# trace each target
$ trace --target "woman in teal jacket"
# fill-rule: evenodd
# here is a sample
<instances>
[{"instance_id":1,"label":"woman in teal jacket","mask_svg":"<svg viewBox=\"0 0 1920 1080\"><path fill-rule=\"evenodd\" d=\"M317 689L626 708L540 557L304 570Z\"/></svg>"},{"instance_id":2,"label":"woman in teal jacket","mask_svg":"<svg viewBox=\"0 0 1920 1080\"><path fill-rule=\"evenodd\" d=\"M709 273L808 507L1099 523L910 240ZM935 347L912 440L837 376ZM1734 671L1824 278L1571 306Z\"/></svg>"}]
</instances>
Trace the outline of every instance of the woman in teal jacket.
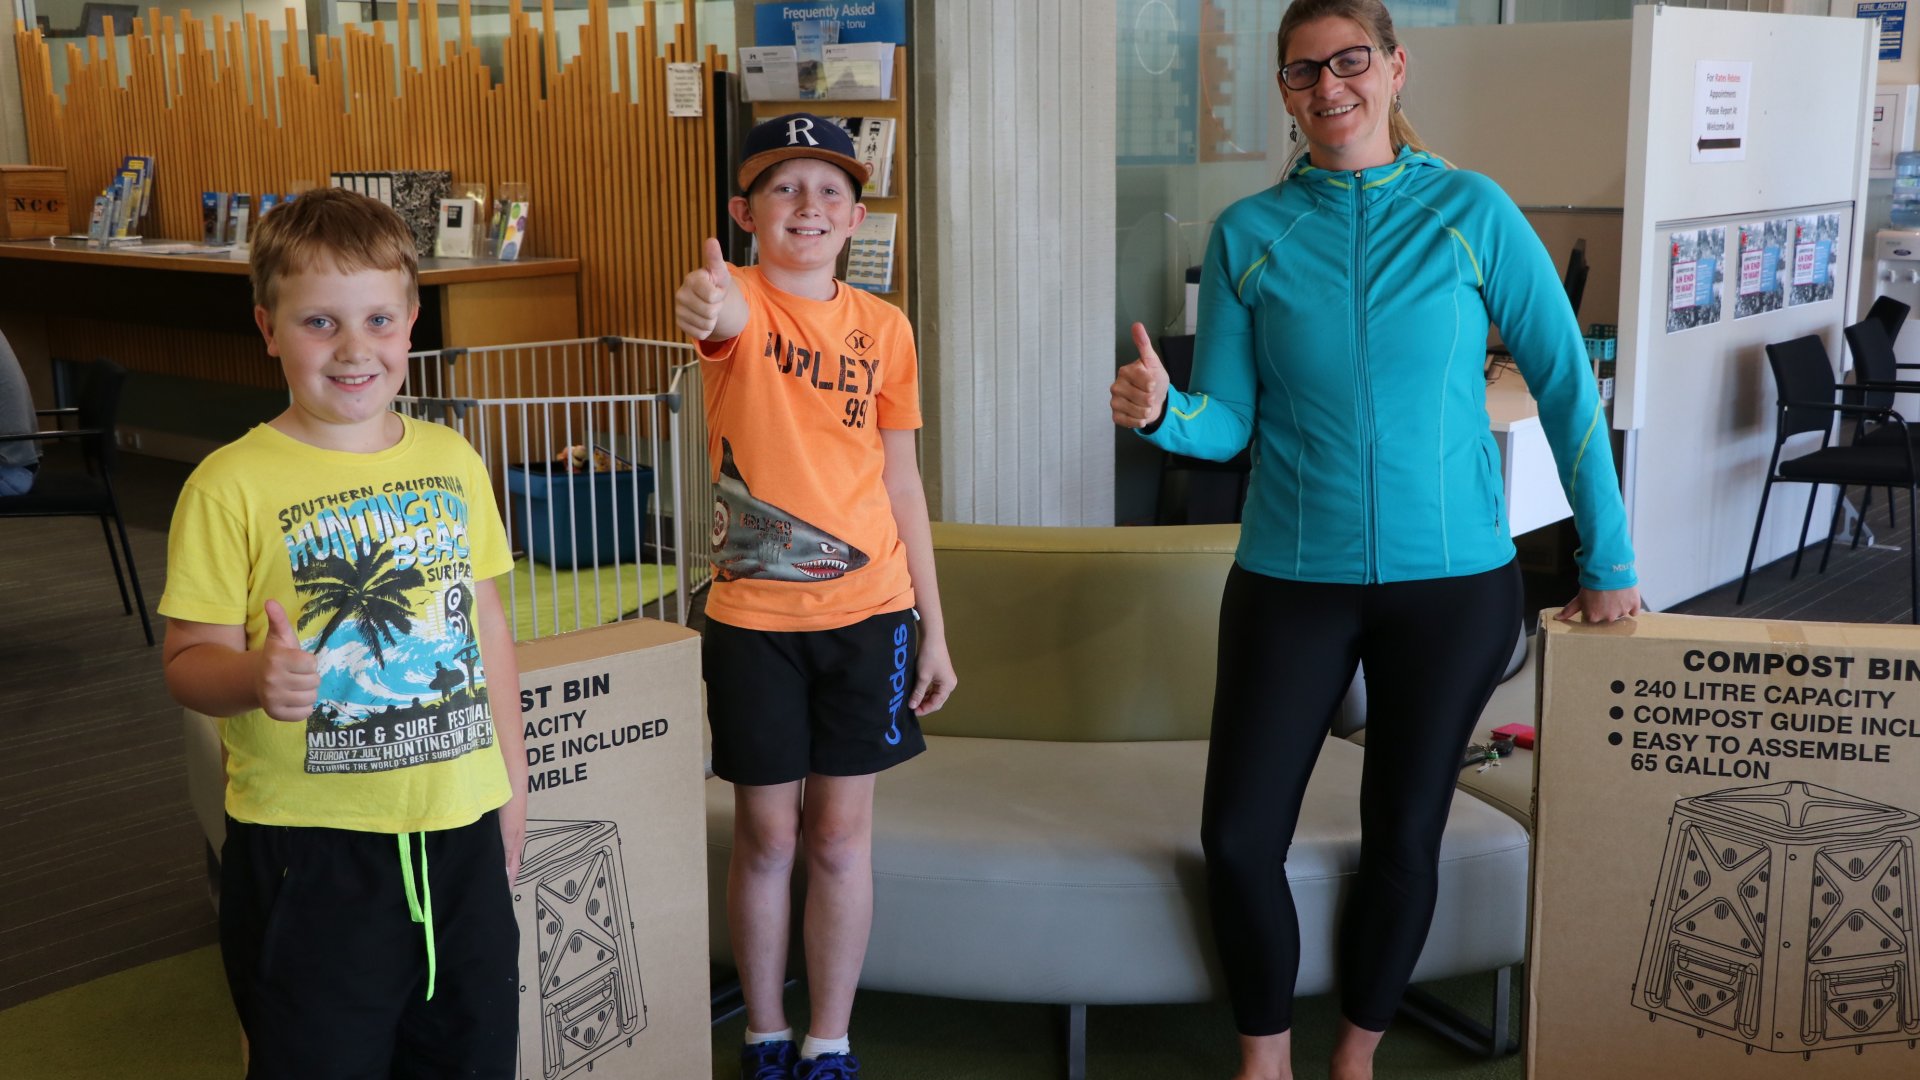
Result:
<instances>
[{"instance_id":1,"label":"woman in teal jacket","mask_svg":"<svg viewBox=\"0 0 1920 1080\"><path fill-rule=\"evenodd\" d=\"M1362 856L1338 947L1343 1021L1333 1055L1335 1080L1371 1076L1371 1058L1423 946L1434 904L1439 845L1462 749L1505 667L1522 617L1520 580L1506 522L1498 449L1489 430L1483 370L1489 323L1497 325L1537 403L1580 534L1580 593L1559 615L1608 622L1639 610L1637 579L1602 409L1576 321L1550 258L1515 204L1487 177L1456 169L1422 149L1398 108L1406 61L1380 0L1294 0L1279 29L1283 101L1309 151L1277 186L1239 201L1219 217L1203 264L1192 392L1172 392L1144 329L1133 327L1140 358L1122 369L1112 389L1113 418L1171 452L1224 461L1252 443L1253 469L1241 540L1222 600L1219 659L1203 826L1214 927L1242 1041L1243 1078L1287 1077L1298 931L1283 865L1307 779L1357 664L1365 664L1369 704Z\"/></svg>"}]
</instances>

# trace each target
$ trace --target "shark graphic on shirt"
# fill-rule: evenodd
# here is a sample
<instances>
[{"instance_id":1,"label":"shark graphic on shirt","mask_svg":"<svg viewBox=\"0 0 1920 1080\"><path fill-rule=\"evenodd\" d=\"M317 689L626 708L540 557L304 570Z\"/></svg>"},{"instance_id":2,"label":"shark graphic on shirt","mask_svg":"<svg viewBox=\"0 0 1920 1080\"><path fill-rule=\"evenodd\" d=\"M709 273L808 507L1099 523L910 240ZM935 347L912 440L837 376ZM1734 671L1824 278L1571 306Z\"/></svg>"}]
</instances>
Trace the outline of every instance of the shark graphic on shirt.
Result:
<instances>
[{"instance_id":1,"label":"shark graphic on shirt","mask_svg":"<svg viewBox=\"0 0 1920 1080\"><path fill-rule=\"evenodd\" d=\"M711 557L719 581L753 578L797 582L831 581L866 565L871 558L844 540L752 495L733 458L730 443L723 437L720 475L716 487Z\"/></svg>"}]
</instances>

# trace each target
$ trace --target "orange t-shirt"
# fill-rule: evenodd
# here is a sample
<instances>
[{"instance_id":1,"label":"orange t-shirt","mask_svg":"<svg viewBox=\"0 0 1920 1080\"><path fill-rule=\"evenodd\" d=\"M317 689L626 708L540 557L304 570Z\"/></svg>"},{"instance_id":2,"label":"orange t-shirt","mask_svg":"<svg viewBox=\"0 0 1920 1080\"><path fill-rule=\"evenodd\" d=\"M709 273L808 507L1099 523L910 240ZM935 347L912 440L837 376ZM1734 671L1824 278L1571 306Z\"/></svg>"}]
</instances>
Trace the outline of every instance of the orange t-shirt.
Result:
<instances>
[{"instance_id":1,"label":"orange t-shirt","mask_svg":"<svg viewBox=\"0 0 1920 1080\"><path fill-rule=\"evenodd\" d=\"M757 266L733 271L750 311L746 327L730 342L695 342L703 358L710 455L715 474L714 577L707 613L725 624L766 631L801 631L845 627L877 614L907 609L914 601L906 557L883 480L884 450L879 430L921 427L915 345L906 316L885 301L839 282L832 301L804 299L772 286Z\"/></svg>"}]
</instances>

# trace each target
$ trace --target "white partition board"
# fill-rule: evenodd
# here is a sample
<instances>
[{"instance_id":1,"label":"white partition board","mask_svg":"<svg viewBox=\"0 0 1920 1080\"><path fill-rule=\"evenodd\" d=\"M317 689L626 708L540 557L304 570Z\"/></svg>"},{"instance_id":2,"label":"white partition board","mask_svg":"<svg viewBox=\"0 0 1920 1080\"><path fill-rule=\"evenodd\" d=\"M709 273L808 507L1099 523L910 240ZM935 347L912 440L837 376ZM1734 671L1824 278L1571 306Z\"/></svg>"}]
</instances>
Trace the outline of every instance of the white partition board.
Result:
<instances>
[{"instance_id":1,"label":"white partition board","mask_svg":"<svg viewBox=\"0 0 1920 1080\"><path fill-rule=\"evenodd\" d=\"M1628 464L1628 506L1643 592L1650 607L1666 607L1740 576L1773 443L1775 393L1763 346L1808 334L1820 334L1838 363L1841 328L1857 305L1857 265L1867 181L1868 103L1874 85L1872 26L1867 21L1643 6L1635 10L1625 210L1616 426L1635 430ZM1838 214L1833 298L1735 319L1740 223L1816 213ZM1726 227L1720 321L1674 333L1666 331L1673 233L1718 225ZM1695 162L1695 90L1700 62L1751 64L1742 161ZM1806 504L1804 486L1778 487L1756 564L1792 552ZM1810 537L1824 537L1830 504L1822 499Z\"/></svg>"}]
</instances>

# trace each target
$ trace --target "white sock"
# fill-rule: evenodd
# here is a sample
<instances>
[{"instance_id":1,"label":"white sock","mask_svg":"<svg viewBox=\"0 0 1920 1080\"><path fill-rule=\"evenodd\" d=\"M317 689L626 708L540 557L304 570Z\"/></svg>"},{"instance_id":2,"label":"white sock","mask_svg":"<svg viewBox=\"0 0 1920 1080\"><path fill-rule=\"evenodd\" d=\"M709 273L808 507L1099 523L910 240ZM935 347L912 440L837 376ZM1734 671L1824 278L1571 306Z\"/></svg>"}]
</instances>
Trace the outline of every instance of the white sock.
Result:
<instances>
[{"instance_id":1,"label":"white sock","mask_svg":"<svg viewBox=\"0 0 1920 1080\"><path fill-rule=\"evenodd\" d=\"M787 1041L791 1042L794 1038L794 1031L789 1027L775 1032L760 1033L748 1029L745 1034L745 1044L750 1045L769 1042Z\"/></svg>"},{"instance_id":2,"label":"white sock","mask_svg":"<svg viewBox=\"0 0 1920 1080\"><path fill-rule=\"evenodd\" d=\"M823 1055L833 1053L846 1054L850 1053L850 1038L844 1035L836 1039L821 1039L809 1033L802 1044L800 1055L803 1059L816 1059Z\"/></svg>"}]
</instances>

